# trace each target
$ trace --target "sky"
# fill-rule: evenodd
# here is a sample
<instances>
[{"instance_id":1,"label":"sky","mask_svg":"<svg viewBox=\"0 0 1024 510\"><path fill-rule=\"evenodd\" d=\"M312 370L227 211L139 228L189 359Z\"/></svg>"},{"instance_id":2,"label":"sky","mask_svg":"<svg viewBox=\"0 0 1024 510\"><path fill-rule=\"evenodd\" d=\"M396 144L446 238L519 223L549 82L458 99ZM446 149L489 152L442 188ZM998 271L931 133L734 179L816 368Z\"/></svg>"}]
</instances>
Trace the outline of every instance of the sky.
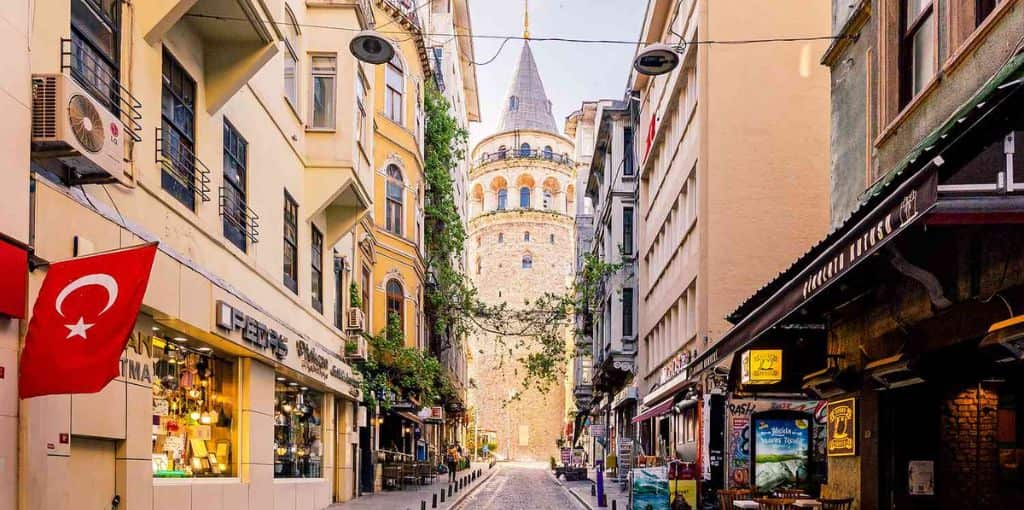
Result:
<instances>
[{"instance_id":1,"label":"sky","mask_svg":"<svg viewBox=\"0 0 1024 510\"><path fill-rule=\"evenodd\" d=\"M582 101L607 98L622 99L635 49L634 45L604 45L532 40L531 46L547 93L553 104L552 109L559 132L563 130L565 117L580 107ZM529 0L530 37L565 37L591 39L637 40L648 0ZM472 124L470 130L471 146L494 131L523 43L519 40L510 40L492 64L476 67L481 107L481 122ZM523 35L523 0L469 0L473 34L479 35ZM482 63L494 56L503 40L475 38L474 42L475 60Z\"/></svg>"}]
</instances>

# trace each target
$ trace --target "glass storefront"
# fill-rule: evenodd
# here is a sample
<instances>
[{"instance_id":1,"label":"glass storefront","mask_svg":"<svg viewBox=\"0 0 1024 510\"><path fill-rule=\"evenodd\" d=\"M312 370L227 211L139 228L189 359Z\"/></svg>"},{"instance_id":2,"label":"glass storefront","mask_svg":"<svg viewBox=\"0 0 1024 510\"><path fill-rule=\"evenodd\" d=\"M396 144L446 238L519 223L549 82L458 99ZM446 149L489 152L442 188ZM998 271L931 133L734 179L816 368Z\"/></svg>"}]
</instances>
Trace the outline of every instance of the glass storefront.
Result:
<instances>
[{"instance_id":1,"label":"glass storefront","mask_svg":"<svg viewBox=\"0 0 1024 510\"><path fill-rule=\"evenodd\" d=\"M183 337L169 338L153 338L154 372L153 385L152 457L153 475L159 478L222 477L236 476L235 456L235 406L237 395L236 363L217 354L209 347L197 345Z\"/></svg>"},{"instance_id":2,"label":"glass storefront","mask_svg":"<svg viewBox=\"0 0 1024 510\"><path fill-rule=\"evenodd\" d=\"M275 387L274 448L274 474L276 478L323 478L322 468L324 449L322 417L323 409L323 394L278 375Z\"/></svg>"}]
</instances>

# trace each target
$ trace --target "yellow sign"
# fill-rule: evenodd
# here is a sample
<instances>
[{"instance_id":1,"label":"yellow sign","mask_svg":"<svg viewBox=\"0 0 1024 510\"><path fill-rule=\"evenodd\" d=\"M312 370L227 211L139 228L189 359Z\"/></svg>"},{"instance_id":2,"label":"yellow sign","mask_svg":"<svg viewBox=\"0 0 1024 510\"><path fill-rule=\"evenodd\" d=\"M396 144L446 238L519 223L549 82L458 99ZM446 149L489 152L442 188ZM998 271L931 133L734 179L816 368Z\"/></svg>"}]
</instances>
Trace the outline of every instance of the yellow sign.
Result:
<instances>
[{"instance_id":1,"label":"yellow sign","mask_svg":"<svg viewBox=\"0 0 1024 510\"><path fill-rule=\"evenodd\" d=\"M827 408L827 456L849 456L856 455L857 437L857 430L856 401L854 397L829 402Z\"/></svg>"},{"instance_id":2,"label":"yellow sign","mask_svg":"<svg viewBox=\"0 0 1024 510\"><path fill-rule=\"evenodd\" d=\"M782 349L771 349L769 350L749 350L743 353L741 359L741 380L743 384L768 384L780 382L782 379Z\"/></svg>"}]
</instances>

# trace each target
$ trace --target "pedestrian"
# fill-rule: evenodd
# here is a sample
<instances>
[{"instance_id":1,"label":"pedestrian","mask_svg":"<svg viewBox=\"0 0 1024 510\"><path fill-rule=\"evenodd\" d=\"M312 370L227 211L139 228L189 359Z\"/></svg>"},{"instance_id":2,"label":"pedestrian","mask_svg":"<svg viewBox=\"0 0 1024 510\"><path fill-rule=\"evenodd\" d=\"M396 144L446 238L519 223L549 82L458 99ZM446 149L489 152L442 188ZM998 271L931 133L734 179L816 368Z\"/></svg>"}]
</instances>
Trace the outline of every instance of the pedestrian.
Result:
<instances>
[{"instance_id":1,"label":"pedestrian","mask_svg":"<svg viewBox=\"0 0 1024 510\"><path fill-rule=\"evenodd\" d=\"M456 449L454 445L450 445L445 455L445 461L449 476L449 483L454 483L456 477L455 475L457 463L458 450Z\"/></svg>"}]
</instances>

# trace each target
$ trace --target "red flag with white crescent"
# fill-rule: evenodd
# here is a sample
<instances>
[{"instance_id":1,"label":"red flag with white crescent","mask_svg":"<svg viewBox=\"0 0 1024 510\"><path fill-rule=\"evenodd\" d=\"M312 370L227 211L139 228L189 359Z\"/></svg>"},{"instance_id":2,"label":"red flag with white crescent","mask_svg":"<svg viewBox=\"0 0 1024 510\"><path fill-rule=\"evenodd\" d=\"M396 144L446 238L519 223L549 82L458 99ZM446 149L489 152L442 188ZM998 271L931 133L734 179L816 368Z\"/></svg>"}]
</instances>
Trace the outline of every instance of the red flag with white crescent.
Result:
<instances>
[{"instance_id":1,"label":"red flag with white crescent","mask_svg":"<svg viewBox=\"0 0 1024 510\"><path fill-rule=\"evenodd\" d=\"M51 264L34 305L21 358L19 378L19 398L25 398L50 394L93 393L100 391L119 374L119 361L135 323L147 286L157 247L155 243L134 248L82 257Z\"/></svg>"}]
</instances>

